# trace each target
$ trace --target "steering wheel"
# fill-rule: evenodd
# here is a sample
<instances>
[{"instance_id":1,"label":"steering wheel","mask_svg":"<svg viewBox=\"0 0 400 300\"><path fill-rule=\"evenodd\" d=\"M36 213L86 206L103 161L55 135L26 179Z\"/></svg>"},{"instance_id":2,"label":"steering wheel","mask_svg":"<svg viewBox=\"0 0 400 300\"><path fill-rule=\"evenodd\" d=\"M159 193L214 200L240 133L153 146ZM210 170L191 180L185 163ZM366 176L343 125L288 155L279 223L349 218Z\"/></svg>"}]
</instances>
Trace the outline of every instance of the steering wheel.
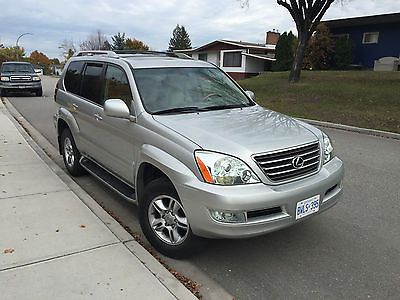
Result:
<instances>
[{"instance_id":1,"label":"steering wheel","mask_svg":"<svg viewBox=\"0 0 400 300\"><path fill-rule=\"evenodd\" d=\"M209 98L214 96L219 97L223 97L219 94L215 93L210 93L212 94L209 94L202 98L201 101L204 101Z\"/></svg>"}]
</instances>

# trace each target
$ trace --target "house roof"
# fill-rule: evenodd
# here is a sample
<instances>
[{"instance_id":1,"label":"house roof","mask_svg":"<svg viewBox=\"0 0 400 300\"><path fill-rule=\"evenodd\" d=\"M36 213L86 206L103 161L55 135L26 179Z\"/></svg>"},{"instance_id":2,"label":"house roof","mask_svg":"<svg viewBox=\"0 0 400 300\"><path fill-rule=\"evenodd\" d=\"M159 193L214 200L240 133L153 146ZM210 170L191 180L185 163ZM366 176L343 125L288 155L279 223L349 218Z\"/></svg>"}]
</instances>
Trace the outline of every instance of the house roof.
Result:
<instances>
[{"instance_id":1,"label":"house roof","mask_svg":"<svg viewBox=\"0 0 400 300\"><path fill-rule=\"evenodd\" d=\"M245 54L241 54L249 57L251 57L264 60L271 61L276 61L276 59L271 57L270 55L257 54L253 54L243 53Z\"/></svg>"},{"instance_id":2,"label":"house roof","mask_svg":"<svg viewBox=\"0 0 400 300\"><path fill-rule=\"evenodd\" d=\"M359 17L348 18L332 20L323 21L328 27L333 28L348 27L352 27L368 25L382 24L393 23L400 23L400 13L393 13L389 14L386 14L369 16Z\"/></svg>"},{"instance_id":3,"label":"house roof","mask_svg":"<svg viewBox=\"0 0 400 300\"><path fill-rule=\"evenodd\" d=\"M195 52L203 50L218 43L222 43L239 47L240 48L252 49L269 50L275 50L275 45L270 45L251 43L239 41L223 40L216 40L214 41L196 48L191 49L179 50L175 50L174 52L182 53Z\"/></svg>"}]
</instances>

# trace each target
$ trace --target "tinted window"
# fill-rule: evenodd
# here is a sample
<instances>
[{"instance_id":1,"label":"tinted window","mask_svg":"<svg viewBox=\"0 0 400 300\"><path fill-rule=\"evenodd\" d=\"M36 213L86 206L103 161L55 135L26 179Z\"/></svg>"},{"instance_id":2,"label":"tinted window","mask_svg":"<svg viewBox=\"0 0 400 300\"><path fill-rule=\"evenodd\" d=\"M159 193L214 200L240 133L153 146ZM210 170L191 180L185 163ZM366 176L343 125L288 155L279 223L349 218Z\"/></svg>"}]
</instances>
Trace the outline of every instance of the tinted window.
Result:
<instances>
[{"instance_id":1,"label":"tinted window","mask_svg":"<svg viewBox=\"0 0 400 300\"><path fill-rule=\"evenodd\" d=\"M85 98L102 105L104 101L101 97L102 93L102 77L103 65L95 63L88 63L85 69L83 78L81 95Z\"/></svg>"},{"instance_id":2,"label":"tinted window","mask_svg":"<svg viewBox=\"0 0 400 300\"><path fill-rule=\"evenodd\" d=\"M15 72L20 73L18 72L25 73L34 73L34 70L31 64L16 64L6 63L8 64L3 64L2 69L1 71L5 73L8 72L12 73Z\"/></svg>"},{"instance_id":3,"label":"tinted window","mask_svg":"<svg viewBox=\"0 0 400 300\"><path fill-rule=\"evenodd\" d=\"M77 61L75 62L71 62L66 72L64 83L67 91L79 95L80 91L81 77L81 73L84 63L83 61Z\"/></svg>"},{"instance_id":4,"label":"tinted window","mask_svg":"<svg viewBox=\"0 0 400 300\"><path fill-rule=\"evenodd\" d=\"M131 106L132 96L128 80L126 75L122 69L112 66L108 66L105 77L104 101L108 99L122 99L127 105L129 109Z\"/></svg>"},{"instance_id":5,"label":"tinted window","mask_svg":"<svg viewBox=\"0 0 400 300\"><path fill-rule=\"evenodd\" d=\"M223 58L223 66L226 67L241 67L242 60L241 53L242 52L225 52Z\"/></svg>"}]
</instances>

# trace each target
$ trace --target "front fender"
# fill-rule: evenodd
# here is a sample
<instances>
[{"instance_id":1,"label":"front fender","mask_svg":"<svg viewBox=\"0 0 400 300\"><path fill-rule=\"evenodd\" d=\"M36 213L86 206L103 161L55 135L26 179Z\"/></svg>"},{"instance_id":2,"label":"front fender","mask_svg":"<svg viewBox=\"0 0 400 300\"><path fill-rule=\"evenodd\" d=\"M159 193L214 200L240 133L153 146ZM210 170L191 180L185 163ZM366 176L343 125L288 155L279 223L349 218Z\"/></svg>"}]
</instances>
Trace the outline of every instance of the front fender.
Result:
<instances>
[{"instance_id":1,"label":"front fender","mask_svg":"<svg viewBox=\"0 0 400 300\"><path fill-rule=\"evenodd\" d=\"M139 168L142 163L148 163L156 167L164 173L172 182L176 188L175 182L176 183L184 184L194 179L197 176L182 162L163 150L152 145L146 144L141 147L141 152L135 173L136 175ZM135 175L136 185L138 179Z\"/></svg>"}]
</instances>

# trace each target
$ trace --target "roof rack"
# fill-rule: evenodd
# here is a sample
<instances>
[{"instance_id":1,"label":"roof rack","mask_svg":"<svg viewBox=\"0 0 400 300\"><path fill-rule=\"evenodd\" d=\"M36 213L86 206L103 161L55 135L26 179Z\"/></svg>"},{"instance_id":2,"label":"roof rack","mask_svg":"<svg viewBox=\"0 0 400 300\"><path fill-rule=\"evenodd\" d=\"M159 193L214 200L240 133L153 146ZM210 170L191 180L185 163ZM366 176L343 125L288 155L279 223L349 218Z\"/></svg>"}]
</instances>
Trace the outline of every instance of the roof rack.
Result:
<instances>
[{"instance_id":1,"label":"roof rack","mask_svg":"<svg viewBox=\"0 0 400 300\"><path fill-rule=\"evenodd\" d=\"M129 54L127 55L132 54L132 55L136 54L154 56L162 56L179 58L186 59L191 59L191 57L187 55L182 53L166 52L161 51L139 50L116 50L112 51L108 50L90 50L88 51L79 51L74 54L74 56L89 56L100 55L107 56L115 58L119 58L120 56L118 55Z\"/></svg>"},{"instance_id":2,"label":"roof rack","mask_svg":"<svg viewBox=\"0 0 400 300\"><path fill-rule=\"evenodd\" d=\"M101 55L113 57L118 57L116 53L114 51L104 50L90 50L88 51L80 51L76 52L73 56L88 56Z\"/></svg>"}]
</instances>

